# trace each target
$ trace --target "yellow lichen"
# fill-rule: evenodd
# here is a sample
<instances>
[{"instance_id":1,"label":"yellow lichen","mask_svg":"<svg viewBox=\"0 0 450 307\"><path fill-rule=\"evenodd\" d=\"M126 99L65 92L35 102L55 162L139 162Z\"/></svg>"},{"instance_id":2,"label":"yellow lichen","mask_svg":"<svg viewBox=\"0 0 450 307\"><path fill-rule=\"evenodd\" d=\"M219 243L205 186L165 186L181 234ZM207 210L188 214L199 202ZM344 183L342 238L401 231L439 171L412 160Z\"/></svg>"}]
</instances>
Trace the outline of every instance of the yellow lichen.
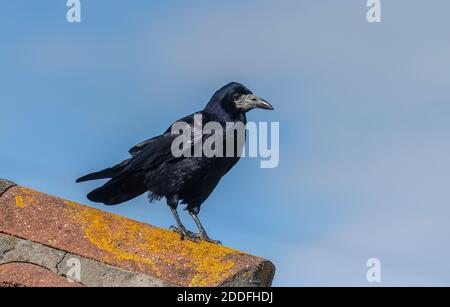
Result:
<instances>
[{"instance_id":1,"label":"yellow lichen","mask_svg":"<svg viewBox=\"0 0 450 307\"><path fill-rule=\"evenodd\" d=\"M20 187L20 190L25 194L29 195L37 192L33 190L25 187Z\"/></svg>"},{"instance_id":2,"label":"yellow lichen","mask_svg":"<svg viewBox=\"0 0 450 307\"><path fill-rule=\"evenodd\" d=\"M25 206L23 199L24 198L20 195L16 195L15 198L16 206L20 208L24 208Z\"/></svg>"},{"instance_id":3,"label":"yellow lichen","mask_svg":"<svg viewBox=\"0 0 450 307\"><path fill-rule=\"evenodd\" d=\"M28 205L32 205L36 204L36 200L33 198L33 194L31 194L35 191L22 187L21 186L21 190L23 194L24 195L16 195L15 198L16 203L17 207L18 207L22 209L28 206Z\"/></svg>"},{"instance_id":4,"label":"yellow lichen","mask_svg":"<svg viewBox=\"0 0 450 307\"><path fill-rule=\"evenodd\" d=\"M98 210L76 204L65 200L65 203L71 207L67 213L73 217L75 221L83 226L87 239L98 248L109 253L103 260L108 261L114 260L131 261L151 269L155 275L160 276L163 269L188 270L194 273L188 283L189 286L204 286L215 285L232 274L231 270L235 264L228 256L239 254L237 251L227 248L203 242L197 243L186 241L180 242L177 234L172 232L147 225L118 216L104 213Z\"/></svg>"}]
</instances>

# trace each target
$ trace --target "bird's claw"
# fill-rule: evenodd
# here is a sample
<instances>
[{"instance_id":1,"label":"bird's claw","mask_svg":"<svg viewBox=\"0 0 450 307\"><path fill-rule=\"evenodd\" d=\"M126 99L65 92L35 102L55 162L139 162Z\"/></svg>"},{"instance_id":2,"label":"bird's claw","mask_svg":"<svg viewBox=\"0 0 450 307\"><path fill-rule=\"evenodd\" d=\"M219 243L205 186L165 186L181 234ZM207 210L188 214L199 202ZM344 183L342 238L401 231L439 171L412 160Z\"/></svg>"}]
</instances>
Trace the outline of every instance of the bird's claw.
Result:
<instances>
[{"instance_id":1,"label":"bird's claw","mask_svg":"<svg viewBox=\"0 0 450 307\"><path fill-rule=\"evenodd\" d=\"M199 238L200 240L214 244L219 245L223 245L221 241L219 240L214 240L208 237L209 236L205 233L200 233Z\"/></svg>"},{"instance_id":2,"label":"bird's claw","mask_svg":"<svg viewBox=\"0 0 450 307\"><path fill-rule=\"evenodd\" d=\"M212 243L212 244L223 245L221 241L217 240L214 240L208 237L209 236L205 233L196 234L186 229L181 228L181 232L179 228L175 226L171 226L170 228L169 226L169 230L177 233L180 235L180 239L182 240L186 239L193 242L198 243L201 241Z\"/></svg>"},{"instance_id":3,"label":"bird's claw","mask_svg":"<svg viewBox=\"0 0 450 307\"><path fill-rule=\"evenodd\" d=\"M206 241L210 243L222 246L223 245L221 241L220 240L216 240L208 239L209 240L204 240L202 241Z\"/></svg>"},{"instance_id":4,"label":"bird's claw","mask_svg":"<svg viewBox=\"0 0 450 307\"><path fill-rule=\"evenodd\" d=\"M187 239L187 240L198 243L200 239L196 234L192 232L182 228L181 227L181 231L179 227L172 226L168 229L179 234L181 240Z\"/></svg>"}]
</instances>

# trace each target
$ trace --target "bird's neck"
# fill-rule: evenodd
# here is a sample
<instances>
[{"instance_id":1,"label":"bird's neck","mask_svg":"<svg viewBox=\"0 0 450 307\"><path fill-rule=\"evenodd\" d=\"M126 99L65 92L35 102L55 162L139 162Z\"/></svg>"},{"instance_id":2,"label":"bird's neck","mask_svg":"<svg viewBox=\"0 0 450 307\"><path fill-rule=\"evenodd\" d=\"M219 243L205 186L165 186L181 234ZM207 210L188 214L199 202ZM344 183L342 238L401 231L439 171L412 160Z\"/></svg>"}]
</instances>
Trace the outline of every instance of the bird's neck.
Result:
<instances>
[{"instance_id":1,"label":"bird's neck","mask_svg":"<svg viewBox=\"0 0 450 307\"><path fill-rule=\"evenodd\" d=\"M214 121L218 122L222 124L226 124L228 122L243 122L245 125L247 122L246 115L238 112L226 112L223 110L219 112L216 110L213 111L206 109L202 112L204 114L204 118L206 122Z\"/></svg>"}]
</instances>

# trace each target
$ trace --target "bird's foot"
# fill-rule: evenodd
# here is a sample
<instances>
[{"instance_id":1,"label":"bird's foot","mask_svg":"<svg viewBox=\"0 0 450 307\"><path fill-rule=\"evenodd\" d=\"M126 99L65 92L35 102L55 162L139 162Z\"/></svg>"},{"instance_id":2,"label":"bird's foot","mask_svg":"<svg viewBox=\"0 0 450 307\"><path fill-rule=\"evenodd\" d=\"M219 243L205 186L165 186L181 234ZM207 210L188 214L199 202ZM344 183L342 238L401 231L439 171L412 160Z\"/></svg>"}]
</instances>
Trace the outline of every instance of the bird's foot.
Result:
<instances>
[{"instance_id":1,"label":"bird's foot","mask_svg":"<svg viewBox=\"0 0 450 307\"><path fill-rule=\"evenodd\" d=\"M203 241L208 242L213 244L222 245L222 242L218 240L214 240L210 238L209 237L205 232L201 232L198 236L201 241Z\"/></svg>"},{"instance_id":2,"label":"bird's foot","mask_svg":"<svg viewBox=\"0 0 450 307\"><path fill-rule=\"evenodd\" d=\"M194 233L190 231L189 231L185 228L180 228L173 226L172 226L168 229L179 234L181 240L187 239L187 240L198 243L200 239L201 238Z\"/></svg>"}]
</instances>

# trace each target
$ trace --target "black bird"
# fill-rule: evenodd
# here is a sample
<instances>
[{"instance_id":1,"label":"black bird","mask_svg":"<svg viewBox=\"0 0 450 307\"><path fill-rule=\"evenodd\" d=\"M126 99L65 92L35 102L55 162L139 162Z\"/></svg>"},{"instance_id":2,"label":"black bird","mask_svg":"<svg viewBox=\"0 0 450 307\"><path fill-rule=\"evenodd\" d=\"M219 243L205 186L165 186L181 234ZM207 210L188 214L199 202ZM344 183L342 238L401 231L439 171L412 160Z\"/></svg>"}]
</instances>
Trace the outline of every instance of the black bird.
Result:
<instances>
[{"instance_id":1,"label":"black bird","mask_svg":"<svg viewBox=\"0 0 450 307\"><path fill-rule=\"evenodd\" d=\"M244 144L238 144L235 139L234 155L230 157L228 155L212 157L185 155L178 157L174 156L172 149L173 141L180 135L172 134L172 126L161 135L140 143L129 150L130 158L113 167L81 177L76 182L82 182L99 179L110 178L107 183L87 195L89 200L107 205L116 205L133 199L144 193L148 192L150 202L165 197L168 205L176 221L177 227L170 228L179 233L181 239L185 238L193 241L202 240L214 243L220 243L209 238L198 217L202 203L207 199L222 178L238 161ZM196 135L198 127L194 119L194 115L201 115L203 128L206 123L217 122L223 127L228 123L247 123L246 113L255 108L273 110L272 106L266 101L256 96L242 84L234 82L223 87L214 94L203 111L187 116L177 122L185 122L190 133ZM199 230L198 236L187 230L180 220L177 210L179 202L187 205L186 209L194 220ZM204 134L199 142L195 140L189 142L189 151L197 144L203 144L205 140ZM221 134L224 148L223 152L226 153L226 137L231 135L225 131Z\"/></svg>"}]
</instances>

